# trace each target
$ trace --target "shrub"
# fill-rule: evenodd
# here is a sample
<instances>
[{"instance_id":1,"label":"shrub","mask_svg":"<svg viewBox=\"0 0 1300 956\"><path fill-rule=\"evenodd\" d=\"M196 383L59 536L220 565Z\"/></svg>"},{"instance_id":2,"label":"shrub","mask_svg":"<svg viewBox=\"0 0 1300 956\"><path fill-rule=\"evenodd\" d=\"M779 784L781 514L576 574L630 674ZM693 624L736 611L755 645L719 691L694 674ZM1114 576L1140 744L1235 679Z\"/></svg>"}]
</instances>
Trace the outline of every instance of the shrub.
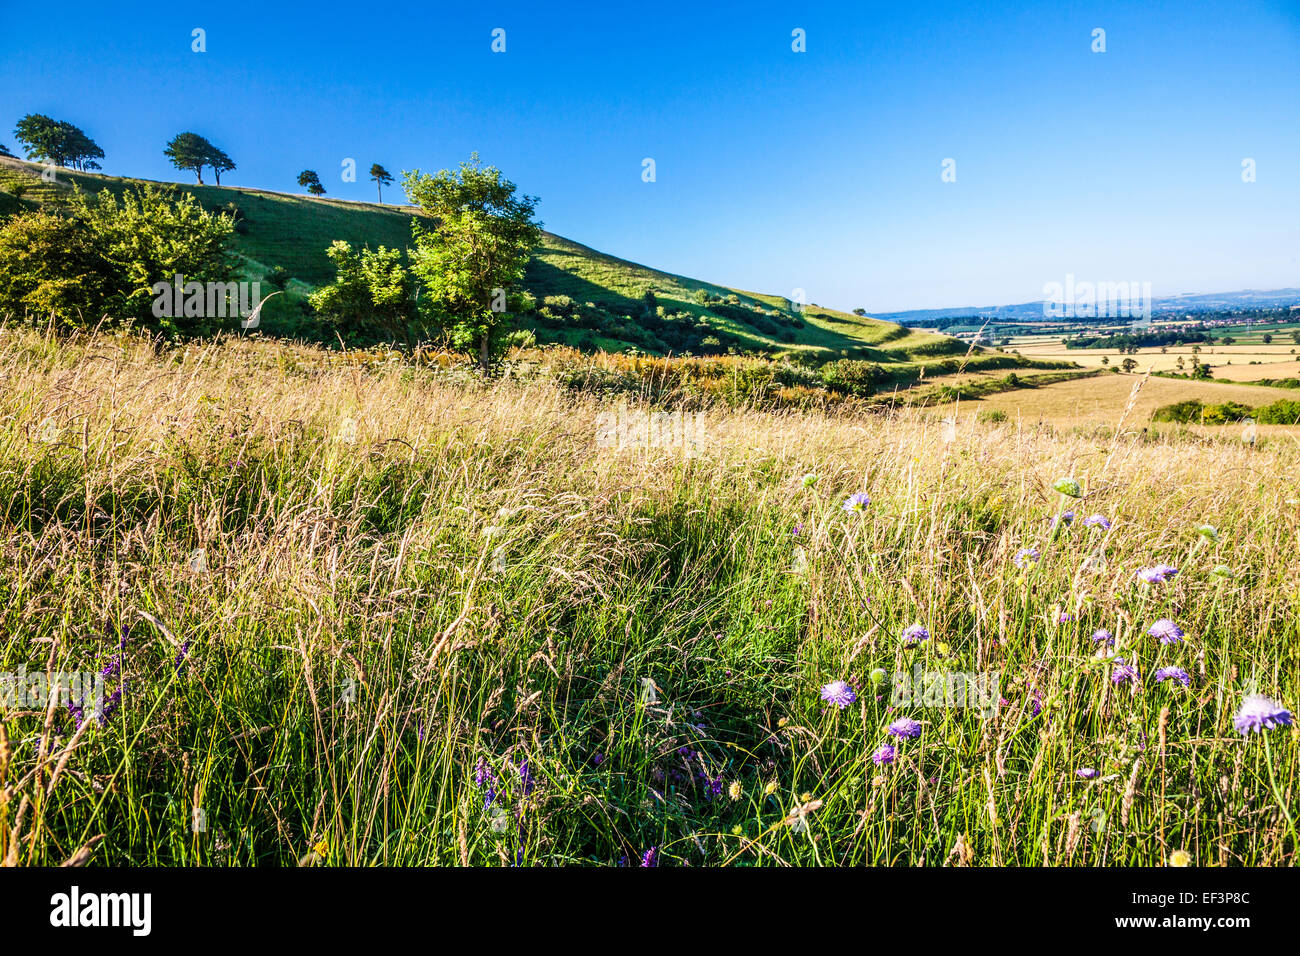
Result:
<instances>
[{"instance_id":1,"label":"shrub","mask_svg":"<svg viewBox=\"0 0 1300 956\"><path fill-rule=\"evenodd\" d=\"M320 288L309 296L309 301L321 321L348 341L362 343L420 338L415 322L414 281L402 262L402 251L381 246L375 252L367 248L357 252L348 242L335 240L326 254L335 265L337 273L333 282Z\"/></svg>"},{"instance_id":2,"label":"shrub","mask_svg":"<svg viewBox=\"0 0 1300 956\"><path fill-rule=\"evenodd\" d=\"M841 359L823 366L821 377L826 386L835 391L860 397L868 396L874 393L878 386L888 381L890 376L880 365L860 360Z\"/></svg>"},{"instance_id":3,"label":"shrub","mask_svg":"<svg viewBox=\"0 0 1300 956\"><path fill-rule=\"evenodd\" d=\"M200 283L229 281L233 275L233 258L228 248L234 223L229 215L207 212L189 193L178 197L159 187L145 186L118 197L106 190L93 194L75 191L67 218L41 212L19 214L0 227L0 309L34 313L42 319L51 312L66 325L84 327L98 323L105 316L114 321L133 321L166 334L206 334L216 330L217 322L205 316L154 316L155 284L173 281L177 273Z\"/></svg>"}]
</instances>

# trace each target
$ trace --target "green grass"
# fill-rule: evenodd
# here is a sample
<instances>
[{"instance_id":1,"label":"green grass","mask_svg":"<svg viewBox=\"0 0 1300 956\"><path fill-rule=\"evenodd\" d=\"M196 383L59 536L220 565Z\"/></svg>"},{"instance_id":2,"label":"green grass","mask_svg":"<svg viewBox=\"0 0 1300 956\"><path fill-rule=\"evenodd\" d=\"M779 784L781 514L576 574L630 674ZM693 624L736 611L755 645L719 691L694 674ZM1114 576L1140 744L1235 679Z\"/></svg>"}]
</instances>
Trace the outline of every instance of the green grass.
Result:
<instances>
[{"instance_id":1,"label":"green grass","mask_svg":"<svg viewBox=\"0 0 1300 956\"><path fill-rule=\"evenodd\" d=\"M609 255L546 232L521 285L541 303L547 296L568 296L578 304L580 313L556 329L521 320L521 326L534 329L540 340L617 351L633 347L660 354L641 331L645 292L652 292L668 312L687 312L734 340L738 349L771 355L786 352L819 361L844 357L864 359L890 366L900 380L919 373L921 366L937 355L963 356L968 347L954 339L809 304L800 313L787 298L743 291L660 271ZM244 279L257 280L278 265L293 278L288 295L271 301L264 315L263 329L269 333L312 339L321 332L305 313L305 296L313 288L334 278L333 268L324 251L339 238L358 246L408 248L415 213L410 207L353 202L227 186L180 184L207 208L218 209L233 204L240 216L235 248L242 258ZM56 184L40 180L40 165L0 158L0 194L12 210L64 202L71 183L88 190L108 189L118 193L141 180L59 170ZM18 202L6 192L16 182L29 190ZM716 300L701 304L695 296L703 290ZM623 325L625 335L610 327L610 321Z\"/></svg>"},{"instance_id":2,"label":"green grass","mask_svg":"<svg viewBox=\"0 0 1300 956\"><path fill-rule=\"evenodd\" d=\"M633 864L652 846L664 865L1159 865L1181 849L1198 865L1294 865L1300 737L1286 729L1242 739L1231 717L1251 686L1295 708L1300 696L1300 562L1294 544L1298 447L1293 441L1076 435L969 420L945 435L932 414L763 413L705 408L694 457L673 446L618 450L595 440L601 404L539 382L466 380L457 373L250 338L158 348L127 335L55 339L13 327L0 334L0 526L0 671L99 670L124 650L107 690L130 684L117 712L78 731L67 709L7 711L0 728L0 860L56 865L85 847L93 864ZM966 708L890 705L888 675L923 670L999 674L1001 704L990 718ZM1108 533L1073 525L1055 534L1049 519L1067 507L1112 518ZM823 705L818 688L835 679L855 682L859 699L846 710ZM1181 568L1167 585L1139 585L1133 572L1161 560ZM1166 646L1145 633L1157 617L1176 618L1188 638ZM1140 684L1112 683L1115 653L1140 666ZM1079 478L1087 500L1062 499L1050 486L1062 474ZM898 740L886 728L901 715L921 721L920 737ZM1152 679L1159 666L1186 668L1192 686ZM928 641L908 648L899 634L915 621L930 628ZM862 515L843 511L846 494L866 490L873 500ZM1030 545L1043 560L1022 571L1010 559ZM1089 639L1100 626L1115 632L1114 652ZM871 755L892 739L898 756L882 766Z\"/></svg>"}]
</instances>

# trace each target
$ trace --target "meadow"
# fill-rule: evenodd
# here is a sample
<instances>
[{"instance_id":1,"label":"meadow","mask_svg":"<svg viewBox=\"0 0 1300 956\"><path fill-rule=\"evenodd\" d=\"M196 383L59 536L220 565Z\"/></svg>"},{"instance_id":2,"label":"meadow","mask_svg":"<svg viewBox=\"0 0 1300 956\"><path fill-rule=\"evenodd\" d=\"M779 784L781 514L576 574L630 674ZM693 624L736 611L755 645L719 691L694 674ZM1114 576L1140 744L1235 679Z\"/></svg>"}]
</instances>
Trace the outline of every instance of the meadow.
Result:
<instances>
[{"instance_id":1,"label":"meadow","mask_svg":"<svg viewBox=\"0 0 1300 956\"><path fill-rule=\"evenodd\" d=\"M1300 742L1293 724L1240 733L1242 698L1256 691L1293 710L1300 697L1299 445L1286 433L1242 443L1235 430L1151 429L1123 403L1106 428L978 419L973 407L770 410L697 403L690 446L658 440L617 448L597 437L608 401L543 379L478 377L459 365L337 351L244 336L166 345L126 333L55 336L10 323L0 331L1 673L102 672L108 696L101 713L55 701L0 717L0 857L6 864L965 865L1294 865ZM929 694L897 699L898 673L997 680L992 710ZM1107 375L1072 384L1084 389L1132 377Z\"/></svg>"}]
</instances>

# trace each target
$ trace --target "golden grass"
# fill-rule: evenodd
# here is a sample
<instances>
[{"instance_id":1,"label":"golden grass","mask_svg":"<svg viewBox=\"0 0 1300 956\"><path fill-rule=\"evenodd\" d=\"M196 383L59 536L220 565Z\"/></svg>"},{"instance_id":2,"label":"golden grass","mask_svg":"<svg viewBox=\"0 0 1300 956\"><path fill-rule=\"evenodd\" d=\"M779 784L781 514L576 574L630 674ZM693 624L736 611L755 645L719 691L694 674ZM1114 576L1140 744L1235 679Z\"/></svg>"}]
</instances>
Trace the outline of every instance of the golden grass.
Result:
<instances>
[{"instance_id":1,"label":"golden grass","mask_svg":"<svg viewBox=\"0 0 1300 956\"><path fill-rule=\"evenodd\" d=\"M1124 412L1135 384L1142 379L1143 375L1118 373L996 394L984 399L961 403L973 414L985 409L997 409L1026 424L1042 422L1060 426L1077 425L1114 425ZM1146 379L1126 423L1128 427L1147 427L1156 408L1181 401L1199 399L1207 403L1237 402L1251 406L1266 405L1279 399L1296 399L1297 392L1287 389L1152 377Z\"/></svg>"},{"instance_id":2,"label":"golden grass","mask_svg":"<svg viewBox=\"0 0 1300 956\"><path fill-rule=\"evenodd\" d=\"M758 412L705 408L698 423L702 446L689 458L679 448L605 448L597 439L600 401L539 382L479 382L428 365L331 359L319 350L244 338L157 351L137 338L103 336L58 341L14 329L0 333L0 479L7 494L1 578L7 667L92 660L115 645L119 624L133 627L124 673L133 681L122 714L78 736L53 708L46 714L5 714L10 739L41 738L12 752L0 778L0 855L6 862L56 864L82 849L95 863L612 863L655 846L666 861L755 864L938 864L960 847L959 857L981 864L1157 864L1186 848L1199 864L1286 863L1295 859L1296 735L1276 732L1267 749L1232 732L1231 714L1248 682L1296 707L1300 444L1040 429L1027 402L1057 404L1045 420L1115 422L1135 379L1127 375L999 395L962 414L950 431L933 412ZM914 665L1002 673L1006 704L989 720L963 711L922 710L925 737L900 742L897 762L875 766L891 714L872 696L867 674ZM1100 625L1147 674L1158 663L1182 662L1193 685L1113 685L1088 635ZM1048 520L1064 505L1050 482L1073 475L1115 527L1100 537L1076 524L1064 538L1050 533ZM1183 572L1162 592L1136 589L1133 570L1158 559L1175 561ZM476 766L495 768L510 818L492 818L474 781ZM1186 645L1158 646L1143 630L1154 615L1173 615L1190 631ZM854 679L859 702L845 711L824 708L816 689L831 679ZM242 835L223 851L219 839L188 831L190 803L210 810L211 828ZM1183 384L1149 379L1133 413L1164 403ZM987 405L1024 409L1016 421L981 425L964 413ZM899 646L898 631L921 620L934 639L913 650ZM1043 565L1022 574L1009 562L1019 547L1035 545ZM863 515L845 514L844 496L867 489L873 502ZM698 781L736 783L740 796L711 800ZM194 548L204 548L209 571L196 573L186 563ZM520 787L517 765L526 758L537 784ZM1074 776L1084 764L1105 772L1093 785ZM1222 539L1202 540L1194 526L1211 521ZM355 678L356 697L340 700L340 682Z\"/></svg>"}]
</instances>

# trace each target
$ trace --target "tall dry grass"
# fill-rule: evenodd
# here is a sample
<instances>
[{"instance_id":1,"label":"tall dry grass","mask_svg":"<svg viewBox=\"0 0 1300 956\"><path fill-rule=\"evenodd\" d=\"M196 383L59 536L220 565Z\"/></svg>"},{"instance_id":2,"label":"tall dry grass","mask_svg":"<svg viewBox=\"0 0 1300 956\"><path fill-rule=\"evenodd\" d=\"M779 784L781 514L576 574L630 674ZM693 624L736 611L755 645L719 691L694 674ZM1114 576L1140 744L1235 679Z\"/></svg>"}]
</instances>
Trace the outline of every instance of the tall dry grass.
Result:
<instances>
[{"instance_id":1,"label":"tall dry grass","mask_svg":"<svg viewBox=\"0 0 1300 956\"><path fill-rule=\"evenodd\" d=\"M612 449L597 442L599 402L540 382L478 382L432 366L344 359L317 350L242 338L163 349L132 337L92 336L62 341L12 327L0 334L0 500L4 503L0 672L101 670L122 702L102 723L55 704L0 717L0 859L12 864L633 863L744 864L1159 864L1181 848L1199 865L1293 864L1297 739L1292 729L1243 740L1230 717L1252 686L1294 707L1300 697L1297 441L1183 437L982 424L960 411L954 428L921 413L701 411L701 448ZM890 674L923 670L998 673L1001 703L991 718L963 707L890 707ZM817 690L840 678L858 689L852 707L826 706ZM1139 585L1133 572L1163 560L1181 569L1167 585ZM1157 617L1177 620L1188 639L1164 646L1144 632ZM890 738L887 725L902 714L922 721L920 738ZM1058 476L1077 477L1088 497L1067 500L1050 488ZM1114 655L1139 666L1141 682L1113 684ZM1157 667L1184 666L1192 686L1153 680ZM899 633L917 621L932 638L909 648ZM840 507L856 491L873 499L862 515ZM1022 571L1011 558L1031 546L1042 560ZM1112 519L1108 533L1081 526L1093 511ZM1117 636L1111 653L1090 640L1099 627ZM878 765L870 756L892 739L895 761ZM1071 526L1051 522L1066 507L1080 512ZM1195 531L1205 521L1219 528L1217 542Z\"/></svg>"}]
</instances>

